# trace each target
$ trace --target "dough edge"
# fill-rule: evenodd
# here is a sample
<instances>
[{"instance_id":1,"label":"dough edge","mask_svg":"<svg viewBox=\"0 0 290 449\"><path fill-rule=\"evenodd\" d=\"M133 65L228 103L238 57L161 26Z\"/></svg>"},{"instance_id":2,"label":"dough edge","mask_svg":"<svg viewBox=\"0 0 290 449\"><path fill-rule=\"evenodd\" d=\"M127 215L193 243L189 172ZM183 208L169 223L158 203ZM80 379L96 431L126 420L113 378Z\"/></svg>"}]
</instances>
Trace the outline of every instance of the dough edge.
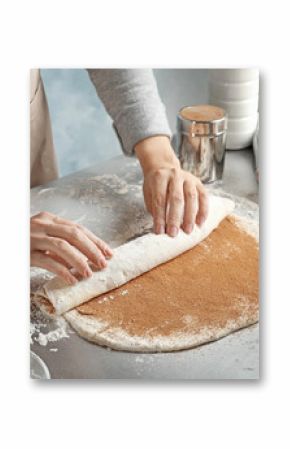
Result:
<instances>
[{"instance_id":1,"label":"dough edge","mask_svg":"<svg viewBox=\"0 0 290 449\"><path fill-rule=\"evenodd\" d=\"M131 335L120 328L110 328L108 324L89 316L85 316L74 310L64 313L65 318L73 328L80 336L93 343L116 350L140 353L171 352L193 348L219 339L228 335L233 332L254 324L258 322L258 310L253 316L241 315L237 321L229 320L223 328L219 328L214 326L205 328L196 333L177 332L168 336L142 336Z\"/></svg>"}]
</instances>

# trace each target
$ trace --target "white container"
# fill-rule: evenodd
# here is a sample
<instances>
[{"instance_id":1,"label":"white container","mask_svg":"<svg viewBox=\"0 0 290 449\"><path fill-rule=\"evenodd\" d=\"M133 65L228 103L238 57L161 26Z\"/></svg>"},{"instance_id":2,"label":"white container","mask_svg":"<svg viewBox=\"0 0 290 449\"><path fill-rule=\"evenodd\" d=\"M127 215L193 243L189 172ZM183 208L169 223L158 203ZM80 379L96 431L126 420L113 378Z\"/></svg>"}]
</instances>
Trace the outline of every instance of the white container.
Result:
<instances>
[{"instance_id":1,"label":"white container","mask_svg":"<svg viewBox=\"0 0 290 449\"><path fill-rule=\"evenodd\" d=\"M242 100L236 101L238 100L221 100L213 95L211 97L211 104L218 105L227 111L228 116L232 118L238 118L243 117L252 116L256 114L258 109L258 103L259 99L258 94L249 99Z\"/></svg>"},{"instance_id":2,"label":"white container","mask_svg":"<svg viewBox=\"0 0 290 449\"><path fill-rule=\"evenodd\" d=\"M244 82L229 82L225 81L223 82L210 80L209 91L210 91L210 95L225 101L238 100L247 100L252 98L258 95L259 89L259 81L255 79L256 80Z\"/></svg>"},{"instance_id":3,"label":"white container","mask_svg":"<svg viewBox=\"0 0 290 449\"><path fill-rule=\"evenodd\" d=\"M224 81L236 83L239 82L245 82L252 81L256 79L257 81L259 78L259 71L256 69L239 69L235 68L237 69L219 69L211 70L211 78L212 80L224 82Z\"/></svg>"},{"instance_id":4,"label":"white container","mask_svg":"<svg viewBox=\"0 0 290 449\"><path fill-rule=\"evenodd\" d=\"M228 133L227 134L226 148L229 149L233 150L237 150L251 146L253 141L253 133L251 130L250 132L246 132Z\"/></svg>"},{"instance_id":5,"label":"white container","mask_svg":"<svg viewBox=\"0 0 290 449\"><path fill-rule=\"evenodd\" d=\"M258 114L256 111L253 115L243 116L244 117L230 118L228 120L228 131L232 133L247 133L255 131L256 129L258 118Z\"/></svg>"},{"instance_id":6,"label":"white container","mask_svg":"<svg viewBox=\"0 0 290 449\"><path fill-rule=\"evenodd\" d=\"M239 149L244 148L252 144L252 140L257 126L258 114L259 88L259 71L256 69L215 69L210 71L209 86L210 104L223 108L227 112L228 118L228 127L226 149Z\"/></svg>"}]
</instances>

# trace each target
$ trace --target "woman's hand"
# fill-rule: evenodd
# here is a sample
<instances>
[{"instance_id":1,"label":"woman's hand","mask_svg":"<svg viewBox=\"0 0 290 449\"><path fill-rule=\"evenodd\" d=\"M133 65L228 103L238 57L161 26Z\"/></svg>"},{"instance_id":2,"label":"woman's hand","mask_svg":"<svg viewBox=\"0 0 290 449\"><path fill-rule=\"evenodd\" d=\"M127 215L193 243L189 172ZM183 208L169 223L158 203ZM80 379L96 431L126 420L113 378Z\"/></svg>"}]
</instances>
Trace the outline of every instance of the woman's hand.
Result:
<instances>
[{"instance_id":1,"label":"woman's hand","mask_svg":"<svg viewBox=\"0 0 290 449\"><path fill-rule=\"evenodd\" d=\"M31 218L30 228L31 236L31 266L37 266L49 270L64 279L67 283L72 284L76 283L77 279L69 269L74 268L81 277L89 278L92 274L92 271L89 265L89 261L98 268L101 269L107 265L106 258L112 257L112 251L107 244L97 237L90 231L82 226L47 212L41 212Z\"/></svg>"},{"instance_id":2,"label":"woman's hand","mask_svg":"<svg viewBox=\"0 0 290 449\"><path fill-rule=\"evenodd\" d=\"M188 233L192 232L195 223L201 227L206 218L208 213L208 201L206 191L200 180L188 172L181 169L179 162L172 149L168 138L164 136L156 136L144 140L136 145L135 151L140 161L144 175L144 184L143 188L146 207L153 217L154 223L154 231L158 234L166 233L173 237L177 235L181 225L183 230Z\"/></svg>"}]
</instances>

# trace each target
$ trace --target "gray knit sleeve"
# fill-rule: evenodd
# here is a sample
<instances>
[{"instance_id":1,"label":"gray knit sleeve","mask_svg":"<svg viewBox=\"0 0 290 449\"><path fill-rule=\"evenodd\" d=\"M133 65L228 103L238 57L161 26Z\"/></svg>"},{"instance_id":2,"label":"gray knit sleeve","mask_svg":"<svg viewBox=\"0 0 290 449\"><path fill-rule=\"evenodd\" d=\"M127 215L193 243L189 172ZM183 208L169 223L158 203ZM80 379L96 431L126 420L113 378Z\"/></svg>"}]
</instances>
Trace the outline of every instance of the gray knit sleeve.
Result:
<instances>
[{"instance_id":1,"label":"gray knit sleeve","mask_svg":"<svg viewBox=\"0 0 290 449\"><path fill-rule=\"evenodd\" d=\"M171 133L167 119L164 106L159 96L155 79L152 70L146 69L88 69L89 75L97 91L97 92L112 120L123 150L126 155L133 155L135 144L148 137L158 135L166 135L170 137Z\"/></svg>"}]
</instances>

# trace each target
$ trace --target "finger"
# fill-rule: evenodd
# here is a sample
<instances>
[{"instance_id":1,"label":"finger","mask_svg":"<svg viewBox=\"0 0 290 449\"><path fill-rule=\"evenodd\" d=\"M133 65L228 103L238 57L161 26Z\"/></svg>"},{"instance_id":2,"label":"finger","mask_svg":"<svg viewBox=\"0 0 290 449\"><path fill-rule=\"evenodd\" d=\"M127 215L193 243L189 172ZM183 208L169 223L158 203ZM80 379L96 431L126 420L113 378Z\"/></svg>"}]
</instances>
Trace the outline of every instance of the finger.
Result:
<instances>
[{"instance_id":1,"label":"finger","mask_svg":"<svg viewBox=\"0 0 290 449\"><path fill-rule=\"evenodd\" d=\"M111 258L113 256L113 252L111 248L110 248L108 244L98 237L92 232L86 228L80 225L77 226L87 235L87 236L101 251L107 258Z\"/></svg>"},{"instance_id":2,"label":"finger","mask_svg":"<svg viewBox=\"0 0 290 449\"><path fill-rule=\"evenodd\" d=\"M187 233L191 233L194 227L195 222L198 209L198 198L196 189L194 183L189 181L185 181L184 186L184 213L183 222L182 226L184 231Z\"/></svg>"},{"instance_id":3,"label":"finger","mask_svg":"<svg viewBox=\"0 0 290 449\"><path fill-rule=\"evenodd\" d=\"M162 234L165 232L166 218L166 204L167 196L168 178L166 178L161 174L156 176L152 194L152 213L154 225L154 232L157 234Z\"/></svg>"},{"instance_id":4,"label":"finger","mask_svg":"<svg viewBox=\"0 0 290 449\"><path fill-rule=\"evenodd\" d=\"M72 267L71 264L70 264L66 261L60 257L53 253L48 251L47 250L44 254L48 255L51 258L63 265L69 269L73 268Z\"/></svg>"},{"instance_id":5,"label":"finger","mask_svg":"<svg viewBox=\"0 0 290 449\"><path fill-rule=\"evenodd\" d=\"M152 199L151 190L144 185L143 188L143 193L145 205L148 212L152 215Z\"/></svg>"},{"instance_id":6,"label":"finger","mask_svg":"<svg viewBox=\"0 0 290 449\"><path fill-rule=\"evenodd\" d=\"M67 283L72 285L77 283L77 279L72 275L68 268L59 262L55 260L48 255L39 251L35 251L31 253L31 266L39 267L47 270L55 274L63 279Z\"/></svg>"},{"instance_id":7,"label":"finger","mask_svg":"<svg viewBox=\"0 0 290 449\"><path fill-rule=\"evenodd\" d=\"M89 277L93 274L88 264L87 259L78 249L74 247L67 241L60 238L47 236L40 239L39 240L37 248L43 251L47 251L48 250L53 253L65 260L69 264L83 277Z\"/></svg>"},{"instance_id":8,"label":"finger","mask_svg":"<svg viewBox=\"0 0 290 449\"><path fill-rule=\"evenodd\" d=\"M63 259L55 254L51 252L48 251L44 253L46 254L53 259L65 266L66 266L70 271L73 267ZM96 264L91 263L90 266L92 270L97 270L101 268L95 265ZM75 277L79 280L79 276L77 273ZM74 274L73 272L72 274Z\"/></svg>"},{"instance_id":9,"label":"finger","mask_svg":"<svg viewBox=\"0 0 290 449\"><path fill-rule=\"evenodd\" d=\"M91 239L87 236L83 230L76 226L72 224L68 225L60 224L49 224L45 229L48 235L52 237L57 237L63 239L68 242L76 248L98 267L103 269L107 264L106 259L101 251Z\"/></svg>"},{"instance_id":10,"label":"finger","mask_svg":"<svg viewBox=\"0 0 290 449\"><path fill-rule=\"evenodd\" d=\"M84 233L92 242L98 246L98 247L106 257L111 258L113 254L113 253L110 247L104 241L97 237L94 233L90 231L85 227L68 220L64 219L60 217L55 217L54 222L60 225L66 225L77 229Z\"/></svg>"},{"instance_id":11,"label":"finger","mask_svg":"<svg viewBox=\"0 0 290 449\"><path fill-rule=\"evenodd\" d=\"M197 184L198 200L199 207L198 212L196 218L196 222L198 226L202 226L208 215L208 210L209 206L208 201L208 195L206 190L201 182Z\"/></svg>"},{"instance_id":12,"label":"finger","mask_svg":"<svg viewBox=\"0 0 290 449\"><path fill-rule=\"evenodd\" d=\"M169 191L168 200L169 210L168 217L166 221L166 231L170 236L175 237L178 233L182 220L184 204L183 181L180 177L175 176L175 177L171 179L169 186Z\"/></svg>"}]
</instances>

